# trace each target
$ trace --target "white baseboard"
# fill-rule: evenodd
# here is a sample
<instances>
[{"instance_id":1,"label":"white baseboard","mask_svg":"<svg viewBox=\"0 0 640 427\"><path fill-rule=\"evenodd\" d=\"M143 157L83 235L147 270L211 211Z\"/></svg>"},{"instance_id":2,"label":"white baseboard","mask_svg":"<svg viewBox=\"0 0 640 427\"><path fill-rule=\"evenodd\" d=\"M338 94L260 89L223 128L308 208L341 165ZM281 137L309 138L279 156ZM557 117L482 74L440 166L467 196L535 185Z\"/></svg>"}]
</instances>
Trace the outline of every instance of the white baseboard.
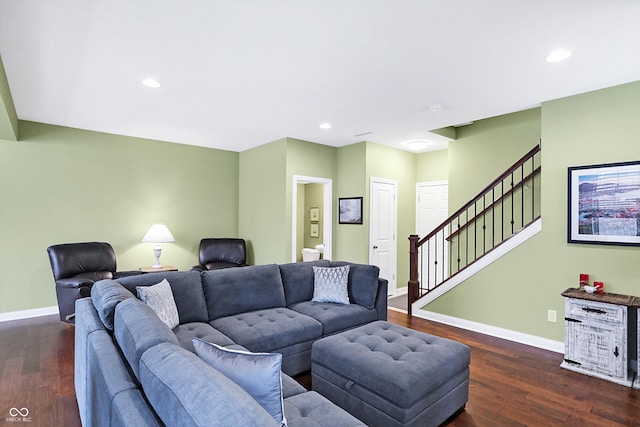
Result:
<instances>
[{"instance_id":1,"label":"white baseboard","mask_svg":"<svg viewBox=\"0 0 640 427\"><path fill-rule=\"evenodd\" d=\"M59 315L59 311L57 306L51 306L49 307L45 307L34 309L25 310L17 311L12 312L0 313L0 322L4 322L9 321L43 316L50 315Z\"/></svg>"},{"instance_id":2,"label":"white baseboard","mask_svg":"<svg viewBox=\"0 0 640 427\"><path fill-rule=\"evenodd\" d=\"M512 341L547 350L563 354L564 352L564 342L552 340L532 335L493 326L437 313L424 310L418 310L413 312L413 316L421 318L480 333L487 335Z\"/></svg>"}]
</instances>

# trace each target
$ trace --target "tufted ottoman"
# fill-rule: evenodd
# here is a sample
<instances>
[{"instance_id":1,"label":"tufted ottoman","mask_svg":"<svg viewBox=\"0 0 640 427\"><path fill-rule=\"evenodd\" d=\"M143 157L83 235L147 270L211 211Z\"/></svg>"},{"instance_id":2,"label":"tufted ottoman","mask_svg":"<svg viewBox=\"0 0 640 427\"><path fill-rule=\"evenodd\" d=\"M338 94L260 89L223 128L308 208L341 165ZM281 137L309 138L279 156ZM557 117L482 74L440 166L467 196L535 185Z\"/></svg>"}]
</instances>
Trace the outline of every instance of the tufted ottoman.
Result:
<instances>
[{"instance_id":1,"label":"tufted ottoman","mask_svg":"<svg viewBox=\"0 0 640 427\"><path fill-rule=\"evenodd\" d=\"M464 407L468 399L470 350L465 344L412 330L383 321L378 321L316 341L312 348L312 388L370 426L390 427L399 426L437 426Z\"/></svg>"}]
</instances>

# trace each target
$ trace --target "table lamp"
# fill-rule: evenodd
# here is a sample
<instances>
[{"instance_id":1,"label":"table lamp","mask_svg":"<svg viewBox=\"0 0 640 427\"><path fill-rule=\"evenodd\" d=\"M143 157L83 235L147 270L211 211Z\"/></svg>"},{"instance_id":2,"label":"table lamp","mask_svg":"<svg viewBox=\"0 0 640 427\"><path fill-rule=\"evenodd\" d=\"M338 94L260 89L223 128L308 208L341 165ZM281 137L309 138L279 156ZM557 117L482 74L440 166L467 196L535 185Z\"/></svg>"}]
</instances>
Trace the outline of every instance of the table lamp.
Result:
<instances>
[{"instance_id":1,"label":"table lamp","mask_svg":"<svg viewBox=\"0 0 640 427\"><path fill-rule=\"evenodd\" d=\"M152 268L163 268L160 262L160 258L162 249L160 245L162 243L168 243L175 242L175 239L165 224L153 224L147 232L142 239L142 242L147 243L155 243L154 250L155 261Z\"/></svg>"}]
</instances>

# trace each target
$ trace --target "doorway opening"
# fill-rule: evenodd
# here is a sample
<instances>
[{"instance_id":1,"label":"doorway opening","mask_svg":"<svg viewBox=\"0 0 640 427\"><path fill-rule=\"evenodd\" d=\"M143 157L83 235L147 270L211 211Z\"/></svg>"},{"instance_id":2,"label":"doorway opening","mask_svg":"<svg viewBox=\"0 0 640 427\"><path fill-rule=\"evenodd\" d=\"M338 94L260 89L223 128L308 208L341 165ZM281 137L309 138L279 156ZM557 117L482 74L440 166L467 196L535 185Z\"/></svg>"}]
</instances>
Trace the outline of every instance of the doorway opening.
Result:
<instances>
[{"instance_id":1,"label":"doorway opening","mask_svg":"<svg viewBox=\"0 0 640 427\"><path fill-rule=\"evenodd\" d=\"M303 248L310 246L314 249L316 245L322 245L322 258L330 260L332 256L332 225L333 221L332 192L332 180L325 178L294 175L292 186L292 251L291 258L292 262L300 261ZM312 206L305 202L307 192L316 195L319 188L320 197L313 196L315 201ZM308 187L312 185L317 188Z\"/></svg>"}]
</instances>

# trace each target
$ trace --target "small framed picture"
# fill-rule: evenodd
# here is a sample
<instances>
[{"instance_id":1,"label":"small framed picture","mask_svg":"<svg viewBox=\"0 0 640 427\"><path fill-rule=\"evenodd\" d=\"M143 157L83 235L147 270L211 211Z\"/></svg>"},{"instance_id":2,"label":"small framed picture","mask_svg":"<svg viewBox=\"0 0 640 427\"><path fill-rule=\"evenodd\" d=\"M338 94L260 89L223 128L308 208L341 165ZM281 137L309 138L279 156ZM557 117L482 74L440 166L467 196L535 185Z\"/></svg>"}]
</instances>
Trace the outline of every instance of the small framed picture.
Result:
<instances>
[{"instance_id":1,"label":"small framed picture","mask_svg":"<svg viewBox=\"0 0 640 427\"><path fill-rule=\"evenodd\" d=\"M310 221L319 221L319 208L317 207L314 207L310 208Z\"/></svg>"},{"instance_id":2,"label":"small framed picture","mask_svg":"<svg viewBox=\"0 0 640 427\"><path fill-rule=\"evenodd\" d=\"M352 197L348 198L339 198L339 224L363 224L363 217L362 213L363 207L363 197Z\"/></svg>"},{"instance_id":3,"label":"small framed picture","mask_svg":"<svg viewBox=\"0 0 640 427\"><path fill-rule=\"evenodd\" d=\"M314 224L310 224L310 237L319 237L319 225L316 223L312 223Z\"/></svg>"}]
</instances>

